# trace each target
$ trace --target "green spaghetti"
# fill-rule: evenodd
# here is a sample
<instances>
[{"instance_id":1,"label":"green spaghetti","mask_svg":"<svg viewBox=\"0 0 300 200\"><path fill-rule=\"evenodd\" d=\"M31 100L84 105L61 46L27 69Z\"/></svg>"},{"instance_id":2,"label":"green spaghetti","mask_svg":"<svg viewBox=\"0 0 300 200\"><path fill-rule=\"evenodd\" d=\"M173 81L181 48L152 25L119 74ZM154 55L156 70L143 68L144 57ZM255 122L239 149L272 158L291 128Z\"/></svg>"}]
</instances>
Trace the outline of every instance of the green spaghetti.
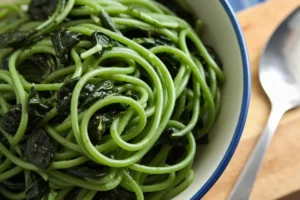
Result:
<instances>
[{"instance_id":1,"label":"green spaghetti","mask_svg":"<svg viewBox=\"0 0 300 200\"><path fill-rule=\"evenodd\" d=\"M120 0L21 0L6 4L0 4L0 199L55 200L91 200L138 199L161 200L171 199L183 191L192 183L194 176L192 166L196 151L197 144L207 144L208 134L212 128L220 110L221 89L224 79L220 60L212 47L203 44L198 35L203 27L203 22L196 19L184 1Z\"/></svg>"}]
</instances>

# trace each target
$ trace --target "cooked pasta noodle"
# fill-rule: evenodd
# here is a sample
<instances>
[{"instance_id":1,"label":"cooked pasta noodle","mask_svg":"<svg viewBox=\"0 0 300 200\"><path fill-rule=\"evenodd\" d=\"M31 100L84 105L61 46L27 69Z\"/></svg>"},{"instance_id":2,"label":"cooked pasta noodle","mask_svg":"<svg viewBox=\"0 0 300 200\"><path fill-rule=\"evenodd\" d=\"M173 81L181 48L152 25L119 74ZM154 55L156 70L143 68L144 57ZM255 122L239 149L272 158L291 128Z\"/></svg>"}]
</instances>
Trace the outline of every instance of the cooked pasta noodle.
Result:
<instances>
[{"instance_id":1,"label":"cooked pasta noodle","mask_svg":"<svg viewBox=\"0 0 300 200\"><path fill-rule=\"evenodd\" d=\"M139 199L171 199L183 191L192 183L194 176L192 166L196 151L197 142L205 141L217 118L221 102L221 86L225 79L221 67L221 62L212 48L203 44L198 34L188 21L175 15L171 10L158 2L147 0L79 0L31 1L25 0L13 3L0 5L0 104L1 130L0 139L0 193L4 199L69 199Z\"/></svg>"}]
</instances>

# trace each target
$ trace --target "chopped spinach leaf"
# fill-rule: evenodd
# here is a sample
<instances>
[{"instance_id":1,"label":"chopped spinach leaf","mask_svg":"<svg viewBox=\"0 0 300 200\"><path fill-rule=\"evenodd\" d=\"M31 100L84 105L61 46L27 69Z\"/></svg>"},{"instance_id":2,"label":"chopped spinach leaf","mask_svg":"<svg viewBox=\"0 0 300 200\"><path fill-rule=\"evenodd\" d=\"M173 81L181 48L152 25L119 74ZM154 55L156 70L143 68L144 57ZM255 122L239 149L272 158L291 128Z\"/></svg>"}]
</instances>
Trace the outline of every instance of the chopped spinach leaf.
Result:
<instances>
[{"instance_id":1,"label":"chopped spinach leaf","mask_svg":"<svg viewBox=\"0 0 300 200\"><path fill-rule=\"evenodd\" d=\"M92 34L91 39L92 45L94 46L98 45L98 44L102 46L102 50L101 51L96 53L95 55L99 57L101 57L106 50L109 50L116 46L120 46L120 44L116 41L112 39L107 35L99 31L97 31Z\"/></svg>"},{"instance_id":2,"label":"chopped spinach leaf","mask_svg":"<svg viewBox=\"0 0 300 200\"><path fill-rule=\"evenodd\" d=\"M72 79L64 83L64 85L58 90L57 95L57 109L59 114L68 114L70 113L70 109L72 94L74 89L76 85L80 79L80 77L79 77Z\"/></svg>"},{"instance_id":3,"label":"chopped spinach leaf","mask_svg":"<svg viewBox=\"0 0 300 200\"><path fill-rule=\"evenodd\" d=\"M39 122L43 119L44 115L50 110L50 107L42 103L40 99L38 97L35 87L32 87L28 97L28 105L29 115L29 119L26 131L30 132L33 131L38 123Z\"/></svg>"},{"instance_id":4,"label":"chopped spinach leaf","mask_svg":"<svg viewBox=\"0 0 300 200\"><path fill-rule=\"evenodd\" d=\"M162 134L158 140L156 144L167 144L173 147L185 147L188 143L187 138L185 137L173 137L172 134L177 132L180 131L176 128L172 127L168 128L162 133Z\"/></svg>"},{"instance_id":5,"label":"chopped spinach leaf","mask_svg":"<svg viewBox=\"0 0 300 200\"><path fill-rule=\"evenodd\" d=\"M179 59L173 54L169 53L160 53L156 55L165 65L173 78L175 78L178 73L178 72L180 68L181 63Z\"/></svg>"},{"instance_id":6,"label":"chopped spinach leaf","mask_svg":"<svg viewBox=\"0 0 300 200\"><path fill-rule=\"evenodd\" d=\"M165 37L154 32L153 34L151 31L147 31L142 34L144 35L148 35L148 37L144 37L134 38L133 40L137 43L148 49L150 49L156 46L161 46L165 45L170 46L175 46L175 44L169 39ZM179 70L181 63L179 59L173 54L169 53L161 53L157 54L157 56L166 66L168 69L172 77L175 78Z\"/></svg>"},{"instance_id":7,"label":"chopped spinach leaf","mask_svg":"<svg viewBox=\"0 0 300 200\"><path fill-rule=\"evenodd\" d=\"M28 13L31 19L38 21L40 21L47 20L55 11L57 7L58 1L59 0L31 0L31 3L29 4Z\"/></svg>"},{"instance_id":8,"label":"chopped spinach leaf","mask_svg":"<svg viewBox=\"0 0 300 200\"><path fill-rule=\"evenodd\" d=\"M21 119L22 111L21 105L19 104L11 106L8 112L4 114L4 115L1 121L1 128L6 132L13 135L16 133L19 127Z\"/></svg>"},{"instance_id":9,"label":"chopped spinach leaf","mask_svg":"<svg viewBox=\"0 0 300 200\"><path fill-rule=\"evenodd\" d=\"M148 49L150 49L156 46L160 46L165 45L170 46L174 46L174 44L169 40L163 36L160 36L156 38L138 38L134 39L135 42L139 44Z\"/></svg>"},{"instance_id":10,"label":"chopped spinach leaf","mask_svg":"<svg viewBox=\"0 0 300 200\"><path fill-rule=\"evenodd\" d=\"M33 164L37 167L42 170L47 170L51 163L53 159L54 155L54 147L51 141L51 140L45 131L41 129L38 130L30 133L29 133L24 137L22 142L20 144L21 153L24 160L25 160Z\"/></svg>"},{"instance_id":11,"label":"chopped spinach leaf","mask_svg":"<svg viewBox=\"0 0 300 200\"><path fill-rule=\"evenodd\" d=\"M29 118L26 129L26 132L30 132L34 130L36 126L37 123L44 117L45 113L49 111L50 109L49 107L41 102L37 96L37 91L36 93L35 87L32 87L30 93L28 97L28 108ZM19 104L15 105L13 105L7 113L5 113L1 121L1 128L6 132L12 135L14 135L17 131L19 127L21 119L22 113L22 106Z\"/></svg>"},{"instance_id":12,"label":"chopped spinach leaf","mask_svg":"<svg viewBox=\"0 0 300 200\"><path fill-rule=\"evenodd\" d=\"M72 48L80 42L80 38L82 35L78 33L72 32L68 30L64 29L60 29L60 30L56 32L51 34L51 40L53 44L54 48L56 52L57 56L63 64L69 63L70 59L70 53Z\"/></svg>"},{"instance_id":13,"label":"chopped spinach leaf","mask_svg":"<svg viewBox=\"0 0 300 200\"><path fill-rule=\"evenodd\" d=\"M40 175L35 172L31 171L29 175L29 178L27 186L25 192L26 196L26 200L41 200L42 198L50 193L50 188L48 182L43 179Z\"/></svg>"},{"instance_id":14,"label":"chopped spinach leaf","mask_svg":"<svg viewBox=\"0 0 300 200\"><path fill-rule=\"evenodd\" d=\"M78 166L72 168L68 168L66 171L75 176L81 177L94 178L100 178L104 177L108 174L109 170L109 167L101 165L94 166L90 166L86 164Z\"/></svg>"},{"instance_id":15,"label":"chopped spinach leaf","mask_svg":"<svg viewBox=\"0 0 300 200\"><path fill-rule=\"evenodd\" d=\"M151 48L155 46L162 45L174 46L174 43L168 38L162 35L155 30L150 30L137 27L130 27L126 29L123 29L122 31L123 35L130 39L134 40L140 44L148 44L146 43L155 44L149 48Z\"/></svg>"},{"instance_id":16,"label":"chopped spinach leaf","mask_svg":"<svg viewBox=\"0 0 300 200\"><path fill-rule=\"evenodd\" d=\"M43 117L48 110L49 112L49 107L46 105L45 105L42 103L41 102L37 96L36 88L35 87L31 87L31 90L29 94L28 99L29 108L30 112L37 116Z\"/></svg>"},{"instance_id":17,"label":"chopped spinach leaf","mask_svg":"<svg viewBox=\"0 0 300 200\"><path fill-rule=\"evenodd\" d=\"M17 48L24 43L31 42L29 41L28 40L29 36L33 33L29 31L25 31L13 30L13 31L1 34L0 37L0 46L3 47L11 46L12 47Z\"/></svg>"},{"instance_id":18,"label":"chopped spinach leaf","mask_svg":"<svg viewBox=\"0 0 300 200\"><path fill-rule=\"evenodd\" d=\"M127 91L124 95L124 96L131 98L136 101L140 98L139 94L137 92L129 90L130 91ZM126 111L129 107L129 105L127 104L121 103L119 107L121 108L118 110L122 111Z\"/></svg>"},{"instance_id":19,"label":"chopped spinach leaf","mask_svg":"<svg viewBox=\"0 0 300 200\"><path fill-rule=\"evenodd\" d=\"M32 83L40 83L50 74L57 69L57 64L54 56L50 54L34 54L34 55L30 57L24 61L18 66L18 70L21 75L29 82Z\"/></svg>"},{"instance_id":20,"label":"chopped spinach leaf","mask_svg":"<svg viewBox=\"0 0 300 200\"><path fill-rule=\"evenodd\" d=\"M183 160L186 154L186 148L185 148L181 146L175 146L177 147L173 147L170 151L166 160L166 164L171 165L169 166L175 165Z\"/></svg>"},{"instance_id":21,"label":"chopped spinach leaf","mask_svg":"<svg viewBox=\"0 0 300 200\"><path fill-rule=\"evenodd\" d=\"M130 39L143 38L152 38L157 34L155 30L150 30L138 27L128 27L124 29L122 29L122 34L126 37Z\"/></svg>"},{"instance_id":22,"label":"chopped spinach leaf","mask_svg":"<svg viewBox=\"0 0 300 200\"><path fill-rule=\"evenodd\" d=\"M112 81L108 80L106 81L101 81L101 82L94 85L90 84L86 85L85 90L85 91L89 91L87 96L84 100L81 106L81 107L85 108L90 106L94 103L106 97L117 93L118 91L114 85L114 84Z\"/></svg>"},{"instance_id":23,"label":"chopped spinach leaf","mask_svg":"<svg viewBox=\"0 0 300 200\"><path fill-rule=\"evenodd\" d=\"M110 126L111 126L113 119L113 114L109 113L97 113L93 115L91 120L89 122L88 129L89 137L93 144L95 144L100 141L101 141L103 135L108 131Z\"/></svg>"},{"instance_id":24,"label":"chopped spinach leaf","mask_svg":"<svg viewBox=\"0 0 300 200\"><path fill-rule=\"evenodd\" d=\"M103 9L101 9L99 15L99 17L104 28L105 28L111 31L116 33L121 34L121 33L107 12Z\"/></svg>"}]
</instances>

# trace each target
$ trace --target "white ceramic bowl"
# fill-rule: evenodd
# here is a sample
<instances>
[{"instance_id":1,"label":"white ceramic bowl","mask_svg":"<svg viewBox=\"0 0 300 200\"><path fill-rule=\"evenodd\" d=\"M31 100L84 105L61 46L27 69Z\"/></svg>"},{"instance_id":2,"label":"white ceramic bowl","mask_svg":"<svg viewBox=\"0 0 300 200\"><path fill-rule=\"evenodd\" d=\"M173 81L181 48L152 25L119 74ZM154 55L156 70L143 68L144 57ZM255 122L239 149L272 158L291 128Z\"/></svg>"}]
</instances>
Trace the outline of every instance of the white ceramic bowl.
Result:
<instances>
[{"instance_id":1,"label":"white ceramic bowl","mask_svg":"<svg viewBox=\"0 0 300 200\"><path fill-rule=\"evenodd\" d=\"M249 65L246 47L240 26L232 9L226 0L187 0L199 18L203 20L205 24L205 28L203 37L205 42L214 47L220 56L224 64L224 70L226 78L226 82L223 89L222 104L220 115L210 135L210 144L199 148L196 156L194 165L195 175L195 180L189 188L174 199L177 200L186 200L188 199L197 200L201 199L214 184L223 172L233 155L242 134L248 110L250 91L250 74Z\"/></svg>"}]
</instances>

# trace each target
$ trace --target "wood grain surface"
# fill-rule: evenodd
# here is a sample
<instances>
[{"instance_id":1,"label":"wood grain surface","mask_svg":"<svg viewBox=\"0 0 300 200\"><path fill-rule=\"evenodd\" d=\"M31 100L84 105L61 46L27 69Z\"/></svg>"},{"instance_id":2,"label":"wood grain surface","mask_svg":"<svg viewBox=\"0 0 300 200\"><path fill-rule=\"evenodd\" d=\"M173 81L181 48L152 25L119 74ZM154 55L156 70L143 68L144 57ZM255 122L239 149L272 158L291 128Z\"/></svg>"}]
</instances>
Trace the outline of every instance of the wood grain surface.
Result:
<instances>
[{"instance_id":1,"label":"wood grain surface","mask_svg":"<svg viewBox=\"0 0 300 200\"><path fill-rule=\"evenodd\" d=\"M251 63L252 81L252 87L251 100L249 114L244 132L240 143L228 167L218 181L203 199L206 200L225 200L228 196L235 183L253 148L266 123L270 110L270 104L259 82L258 75L258 66L261 54L266 43L269 38L281 21L300 5L300 0L271 0L266 3L257 6L238 14L239 21L243 29L247 44ZM251 200L270 200L279 199L300 189L300 109L296 109L287 113L281 121L258 176L251 198ZM289 200L299 200L300 196L294 196Z\"/></svg>"}]
</instances>

